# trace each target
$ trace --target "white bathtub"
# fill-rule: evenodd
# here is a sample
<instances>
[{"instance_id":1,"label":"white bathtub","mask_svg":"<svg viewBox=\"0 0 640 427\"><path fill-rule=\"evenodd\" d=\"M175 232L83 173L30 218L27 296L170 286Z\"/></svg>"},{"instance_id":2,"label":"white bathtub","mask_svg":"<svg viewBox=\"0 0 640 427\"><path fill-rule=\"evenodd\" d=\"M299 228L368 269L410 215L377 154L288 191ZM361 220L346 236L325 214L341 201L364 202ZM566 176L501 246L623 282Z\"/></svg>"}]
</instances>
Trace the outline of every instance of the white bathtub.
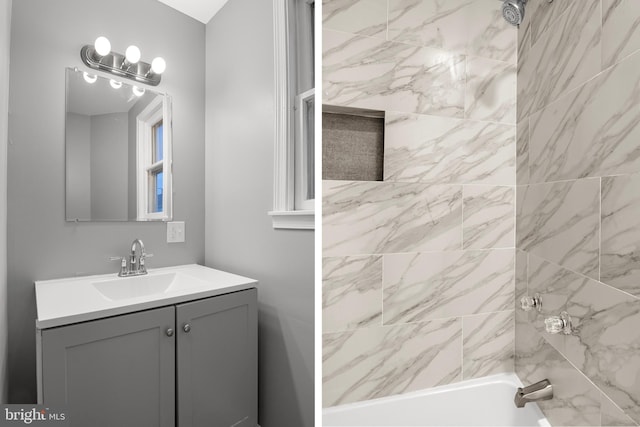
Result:
<instances>
[{"instance_id":1,"label":"white bathtub","mask_svg":"<svg viewBox=\"0 0 640 427\"><path fill-rule=\"evenodd\" d=\"M524 408L515 408L514 397L517 388L522 386L518 377L514 373L495 375L479 379L469 380L450 385L388 397L323 409L323 426L504 426L551 426L535 403L527 403Z\"/></svg>"}]
</instances>

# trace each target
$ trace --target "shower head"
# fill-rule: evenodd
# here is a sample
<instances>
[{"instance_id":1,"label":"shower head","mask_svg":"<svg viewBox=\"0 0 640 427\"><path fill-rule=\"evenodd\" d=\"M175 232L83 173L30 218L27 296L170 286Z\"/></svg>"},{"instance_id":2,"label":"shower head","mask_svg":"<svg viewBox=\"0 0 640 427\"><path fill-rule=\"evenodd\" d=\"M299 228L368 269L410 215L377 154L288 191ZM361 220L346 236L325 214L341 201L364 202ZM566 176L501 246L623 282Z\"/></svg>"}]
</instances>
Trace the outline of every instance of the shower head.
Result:
<instances>
[{"instance_id":1,"label":"shower head","mask_svg":"<svg viewBox=\"0 0 640 427\"><path fill-rule=\"evenodd\" d=\"M522 22L524 18L525 12L525 8L526 0L503 0L502 11L503 16L508 23L515 26L519 26Z\"/></svg>"}]
</instances>

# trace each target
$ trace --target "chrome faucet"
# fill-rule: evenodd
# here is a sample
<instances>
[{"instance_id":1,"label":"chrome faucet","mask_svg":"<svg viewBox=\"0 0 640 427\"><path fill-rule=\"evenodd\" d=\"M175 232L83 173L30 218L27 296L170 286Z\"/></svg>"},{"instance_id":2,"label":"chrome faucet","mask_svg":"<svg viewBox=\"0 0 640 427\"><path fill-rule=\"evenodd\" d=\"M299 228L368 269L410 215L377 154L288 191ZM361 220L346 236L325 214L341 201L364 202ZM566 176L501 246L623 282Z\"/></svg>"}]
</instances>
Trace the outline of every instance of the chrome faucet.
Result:
<instances>
[{"instance_id":1,"label":"chrome faucet","mask_svg":"<svg viewBox=\"0 0 640 427\"><path fill-rule=\"evenodd\" d=\"M118 276L123 277L143 275L147 274L145 262L146 258L152 257L152 254L147 254L143 242L139 239L135 239L132 243L128 263L126 257L111 257L111 260L121 262L121 267Z\"/></svg>"},{"instance_id":2,"label":"chrome faucet","mask_svg":"<svg viewBox=\"0 0 640 427\"><path fill-rule=\"evenodd\" d=\"M524 407L526 403L531 402L545 400L549 400L553 398L553 387L547 378L543 380L523 388L522 387L518 388L514 398L514 402L516 407L520 408Z\"/></svg>"},{"instance_id":3,"label":"chrome faucet","mask_svg":"<svg viewBox=\"0 0 640 427\"><path fill-rule=\"evenodd\" d=\"M137 238L132 242L131 251L129 258L129 275L140 275L147 274L146 268L144 264L144 260L146 255L144 245L142 241ZM139 248L139 255L136 255L136 249Z\"/></svg>"}]
</instances>

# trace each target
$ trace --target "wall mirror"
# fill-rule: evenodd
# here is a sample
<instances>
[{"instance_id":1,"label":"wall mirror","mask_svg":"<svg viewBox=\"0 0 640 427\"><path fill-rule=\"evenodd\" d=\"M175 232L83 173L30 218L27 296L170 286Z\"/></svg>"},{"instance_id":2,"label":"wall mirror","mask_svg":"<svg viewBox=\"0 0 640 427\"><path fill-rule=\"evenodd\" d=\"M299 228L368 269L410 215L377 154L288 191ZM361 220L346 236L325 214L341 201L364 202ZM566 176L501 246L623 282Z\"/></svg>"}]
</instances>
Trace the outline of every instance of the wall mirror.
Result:
<instances>
[{"instance_id":1,"label":"wall mirror","mask_svg":"<svg viewBox=\"0 0 640 427\"><path fill-rule=\"evenodd\" d=\"M171 158L172 152L171 99L167 95L119 81L68 68L66 74L66 221L165 221L172 219Z\"/></svg>"}]
</instances>

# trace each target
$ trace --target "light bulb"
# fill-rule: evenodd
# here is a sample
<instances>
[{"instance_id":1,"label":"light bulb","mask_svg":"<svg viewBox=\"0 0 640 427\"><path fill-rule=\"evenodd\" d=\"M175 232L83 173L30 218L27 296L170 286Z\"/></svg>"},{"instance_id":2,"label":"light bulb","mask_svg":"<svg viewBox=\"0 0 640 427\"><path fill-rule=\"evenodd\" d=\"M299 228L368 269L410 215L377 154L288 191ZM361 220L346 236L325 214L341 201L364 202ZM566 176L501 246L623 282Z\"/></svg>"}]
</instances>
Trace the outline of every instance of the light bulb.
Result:
<instances>
[{"instance_id":1,"label":"light bulb","mask_svg":"<svg viewBox=\"0 0 640 427\"><path fill-rule=\"evenodd\" d=\"M125 52L125 56L127 61L132 64L136 64L140 59L141 55L140 49L134 45L132 45L127 48Z\"/></svg>"},{"instance_id":2,"label":"light bulb","mask_svg":"<svg viewBox=\"0 0 640 427\"><path fill-rule=\"evenodd\" d=\"M117 89L121 88L123 83L112 79L110 79L110 85L113 89Z\"/></svg>"},{"instance_id":3,"label":"light bulb","mask_svg":"<svg viewBox=\"0 0 640 427\"><path fill-rule=\"evenodd\" d=\"M151 64L151 68L154 73L157 74L162 74L166 69L166 64L165 60L161 57L157 57L155 58L154 58Z\"/></svg>"},{"instance_id":4,"label":"light bulb","mask_svg":"<svg viewBox=\"0 0 640 427\"><path fill-rule=\"evenodd\" d=\"M106 37L102 36L100 36L95 40L94 44L94 48L97 54L101 56L105 56L109 54L111 50L111 46L110 42Z\"/></svg>"},{"instance_id":5,"label":"light bulb","mask_svg":"<svg viewBox=\"0 0 640 427\"><path fill-rule=\"evenodd\" d=\"M83 77L86 82L90 84L92 84L96 82L97 80L97 75L93 75L86 73L88 72L83 72Z\"/></svg>"},{"instance_id":6,"label":"light bulb","mask_svg":"<svg viewBox=\"0 0 640 427\"><path fill-rule=\"evenodd\" d=\"M144 88L140 88L136 86L135 85L132 89L133 94L138 97L140 97L145 94L145 90Z\"/></svg>"}]
</instances>

